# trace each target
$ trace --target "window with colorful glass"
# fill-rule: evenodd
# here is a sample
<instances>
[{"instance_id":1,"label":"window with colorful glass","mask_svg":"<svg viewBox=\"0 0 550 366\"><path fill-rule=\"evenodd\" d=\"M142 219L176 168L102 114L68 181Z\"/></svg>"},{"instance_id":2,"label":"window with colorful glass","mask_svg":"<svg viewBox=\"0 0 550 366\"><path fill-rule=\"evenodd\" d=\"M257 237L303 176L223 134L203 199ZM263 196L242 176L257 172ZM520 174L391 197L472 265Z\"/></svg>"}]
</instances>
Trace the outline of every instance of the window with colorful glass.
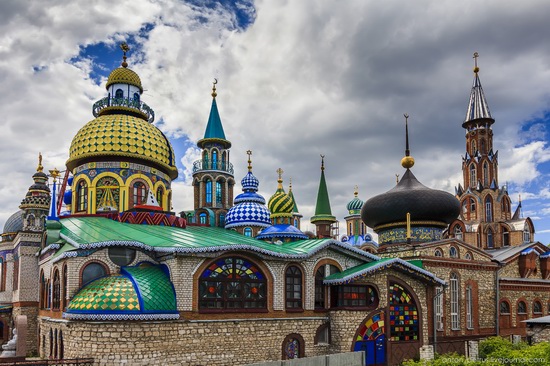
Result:
<instances>
[{"instance_id":1,"label":"window with colorful glass","mask_svg":"<svg viewBox=\"0 0 550 366\"><path fill-rule=\"evenodd\" d=\"M376 290L373 286L365 285L341 285L333 287L332 296L332 306L339 307L358 307L362 308L369 307L375 307L378 303L378 295Z\"/></svg>"},{"instance_id":2,"label":"window with colorful glass","mask_svg":"<svg viewBox=\"0 0 550 366\"><path fill-rule=\"evenodd\" d=\"M199 280L199 308L203 310L206 309L225 311L244 309L267 309L267 281L264 275L255 264L246 259L238 257L228 257L215 260L204 271Z\"/></svg>"},{"instance_id":3,"label":"window with colorful glass","mask_svg":"<svg viewBox=\"0 0 550 366\"><path fill-rule=\"evenodd\" d=\"M390 296L389 312L390 332L390 341L415 341L419 339L419 317L417 307L414 300L409 292L400 285L396 283L392 283L389 290Z\"/></svg>"}]
</instances>

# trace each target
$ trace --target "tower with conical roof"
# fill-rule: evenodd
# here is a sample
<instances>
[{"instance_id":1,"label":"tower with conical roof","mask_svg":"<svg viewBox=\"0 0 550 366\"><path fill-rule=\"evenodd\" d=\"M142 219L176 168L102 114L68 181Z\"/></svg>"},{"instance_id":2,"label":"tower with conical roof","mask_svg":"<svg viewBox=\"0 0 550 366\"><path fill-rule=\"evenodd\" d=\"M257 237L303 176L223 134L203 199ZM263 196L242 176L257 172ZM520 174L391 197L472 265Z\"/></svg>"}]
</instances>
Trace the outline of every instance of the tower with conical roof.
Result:
<instances>
[{"instance_id":1,"label":"tower with conical roof","mask_svg":"<svg viewBox=\"0 0 550 366\"><path fill-rule=\"evenodd\" d=\"M194 203L194 218L196 223L224 227L227 213L232 206L233 200L234 175L233 166L230 162L229 150L232 143L226 139L216 101L216 87L217 81L215 79L212 90L212 104L208 121L203 139L197 141L197 145L201 150L201 159L194 162L193 169Z\"/></svg>"},{"instance_id":2,"label":"tower with conical roof","mask_svg":"<svg viewBox=\"0 0 550 366\"><path fill-rule=\"evenodd\" d=\"M316 227L316 236L319 238L338 238L338 223L336 219L332 214L326 181L324 172L325 168L324 163L324 155L321 155L321 174L315 210L315 214L310 220Z\"/></svg>"},{"instance_id":3,"label":"tower with conical roof","mask_svg":"<svg viewBox=\"0 0 550 366\"><path fill-rule=\"evenodd\" d=\"M493 151L493 131L492 126L495 121L492 116L480 81L479 74L480 69L477 62L479 56L477 51L474 55L474 79L469 98L466 115L462 126L466 131L466 151L462 159L463 182L456 189L456 197L460 200L461 210L459 220L450 226L448 236L463 240L473 245L487 249L494 249L534 240L534 229L531 220L520 219L518 215L512 214L512 204L506 186L499 186L498 175L498 151Z\"/></svg>"},{"instance_id":4,"label":"tower with conical roof","mask_svg":"<svg viewBox=\"0 0 550 366\"><path fill-rule=\"evenodd\" d=\"M108 95L93 104L93 114L96 118L82 127L73 138L70 148L70 156L66 163L67 169L73 174L72 186L71 213L76 215L127 211L146 202L148 195L152 192L164 211L171 211L171 181L178 176L173 149L166 136L153 124L155 116L153 110L141 100L143 89L139 75L128 68L126 53L129 49L125 43L120 46L124 52L122 65L110 73L106 85Z\"/></svg>"},{"instance_id":5,"label":"tower with conical roof","mask_svg":"<svg viewBox=\"0 0 550 366\"><path fill-rule=\"evenodd\" d=\"M234 201L234 206L230 208L227 214L225 222L225 228L235 230L246 236L254 237L264 228L271 226L270 214L265 204L266 202L263 196L257 193L259 184L259 180L252 174L252 163L251 159L252 151L248 150L248 173L241 181L243 192L236 197Z\"/></svg>"},{"instance_id":6,"label":"tower with conical roof","mask_svg":"<svg viewBox=\"0 0 550 366\"><path fill-rule=\"evenodd\" d=\"M293 199L294 203L292 211L292 225L296 227L296 228L300 230L301 228L301 220L303 216L299 211L292 189L292 180L290 177L289 182L289 190L288 195Z\"/></svg>"}]
</instances>

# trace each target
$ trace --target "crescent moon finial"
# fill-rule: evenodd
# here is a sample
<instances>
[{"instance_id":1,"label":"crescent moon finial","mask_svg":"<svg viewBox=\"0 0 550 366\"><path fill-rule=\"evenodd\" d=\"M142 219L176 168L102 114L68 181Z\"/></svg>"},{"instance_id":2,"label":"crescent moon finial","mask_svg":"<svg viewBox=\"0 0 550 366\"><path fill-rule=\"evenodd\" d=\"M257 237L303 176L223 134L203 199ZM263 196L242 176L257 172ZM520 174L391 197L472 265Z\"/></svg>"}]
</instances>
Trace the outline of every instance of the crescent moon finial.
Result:
<instances>
[{"instance_id":1,"label":"crescent moon finial","mask_svg":"<svg viewBox=\"0 0 550 366\"><path fill-rule=\"evenodd\" d=\"M217 78L214 78L213 86L212 88L212 92L211 94L214 99L217 95L216 90L216 85L218 82Z\"/></svg>"}]
</instances>

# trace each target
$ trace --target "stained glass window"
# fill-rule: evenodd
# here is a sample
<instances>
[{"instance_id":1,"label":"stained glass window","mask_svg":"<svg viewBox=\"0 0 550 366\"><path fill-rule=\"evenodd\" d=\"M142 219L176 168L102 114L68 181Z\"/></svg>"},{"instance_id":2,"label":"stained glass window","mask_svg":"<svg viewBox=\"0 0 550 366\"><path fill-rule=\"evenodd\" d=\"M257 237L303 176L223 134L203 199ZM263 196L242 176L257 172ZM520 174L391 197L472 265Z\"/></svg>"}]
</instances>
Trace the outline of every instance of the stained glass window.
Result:
<instances>
[{"instance_id":1,"label":"stained glass window","mask_svg":"<svg viewBox=\"0 0 550 366\"><path fill-rule=\"evenodd\" d=\"M138 205L143 204L146 198L146 187L144 183L142 182L135 182L133 186L133 201L134 205Z\"/></svg>"},{"instance_id":2,"label":"stained glass window","mask_svg":"<svg viewBox=\"0 0 550 366\"><path fill-rule=\"evenodd\" d=\"M212 180L208 179L206 181L206 203L212 203Z\"/></svg>"},{"instance_id":3,"label":"stained glass window","mask_svg":"<svg viewBox=\"0 0 550 366\"><path fill-rule=\"evenodd\" d=\"M221 207L222 205L222 183L218 181L216 183L216 203L217 207Z\"/></svg>"},{"instance_id":4,"label":"stained glass window","mask_svg":"<svg viewBox=\"0 0 550 366\"><path fill-rule=\"evenodd\" d=\"M385 312L381 311L375 314L360 326L357 336L356 341L374 340L380 336L385 334L385 328L384 313Z\"/></svg>"},{"instance_id":5,"label":"stained glass window","mask_svg":"<svg viewBox=\"0 0 550 366\"><path fill-rule=\"evenodd\" d=\"M267 308L267 281L265 277L258 267L251 262L245 259L237 257L230 257L214 260L204 271L199 280L199 309L233 310L238 309L263 309Z\"/></svg>"},{"instance_id":6,"label":"stained glass window","mask_svg":"<svg viewBox=\"0 0 550 366\"><path fill-rule=\"evenodd\" d=\"M111 177L102 177L96 184L96 199L97 211L117 211L119 204L119 189L118 182L115 178Z\"/></svg>"},{"instance_id":7,"label":"stained glass window","mask_svg":"<svg viewBox=\"0 0 550 366\"><path fill-rule=\"evenodd\" d=\"M286 359L294 359L299 358L300 352L300 343L298 339L294 338L291 338L286 342L284 351L286 356Z\"/></svg>"},{"instance_id":8,"label":"stained glass window","mask_svg":"<svg viewBox=\"0 0 550 366\"><path fill-rule=\"evenodd\" d=\"M390 303L389 308L390 336L390 340L395 341L414 341L419 339L419 314L414 300L407 290L405 290L400 284L393 283L390 287Z\"/></svg>"},{"instance_id":9,"label":"stained glass window","mask_svg":"<svg viewBox=\"0 0 550 366\"><path fill-rule=\"evenodd\" d=\"M80 212L85 211L87 210L88 202L88 187L86 181L82 180L78 183L77 188L77 194L76 192L77 204L76 211Z\"/></svg>"},{"instance_id":10,"label":"stained glass window","mask_svg":"<svg viewBox=\"0 0 550 366\"><path fill-rule=\"evenodd\" d=\"M246 227L244 230L244 235L248 237L252 237L252 229L250 227Z\"/></svg>"},{"instance_id":11,"label":"stained glass window","mask_svg":"<svg viewBox=\"0 0 550 366\"><path fill-rule=\"evenodd\" d=\"M213 170L217 170L218 168L218 163L217 150L213 150L212 153L212 168Z\"/></svg>"},{"instance_id":12,"label":"stained glass window","mask_svg":"<svg viewBox=\"0 0 550 366\"><path fill-rule=\"evenodd\" d=\"M370 307L378 304L378 296L376 290L372 286L364 285L342 285L333 287L333 298L332 305L338 307Z\"/></svg>"},{"instance_id":13,"label":"stained glass window","mask_svg":"<svg viewBox=\"0 0 550 366\"><path fill-rule=\"evenodd\" d=\"M302 272L297 266L291 266L287 268L285 276L286 290L286 309L302 309Z\"/></svg>"}]
</instances>

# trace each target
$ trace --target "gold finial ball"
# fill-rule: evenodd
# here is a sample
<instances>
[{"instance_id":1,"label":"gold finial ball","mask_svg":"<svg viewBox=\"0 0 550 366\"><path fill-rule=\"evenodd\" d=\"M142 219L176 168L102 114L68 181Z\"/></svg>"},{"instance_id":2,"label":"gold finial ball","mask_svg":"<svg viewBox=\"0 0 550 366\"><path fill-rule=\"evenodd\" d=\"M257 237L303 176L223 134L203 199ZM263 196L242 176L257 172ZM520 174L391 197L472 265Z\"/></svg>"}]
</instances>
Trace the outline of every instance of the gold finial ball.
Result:
<instances>
[{"instance_id":1,"label":"gold finial ball","mask_svg":"<svg viewBox=\"0 0 550 366\"><path fill-rule=\"evenodd\" d=\"M478 68L477 66L473 68L474 73L478 73L479 71L479 66Z\"/></svg>"},{"instance_id":2,"label":"gold finial ball","mask_svg":"<svg viewBox=\"0 0 550 366\"><path fill-rule=\"evenodd\" d=\"M414 165L414 158L410 156L406 156L402 158L401 163L401 164L403 168L408 169L412 168Z\"/></svg>"}]
</instances>

